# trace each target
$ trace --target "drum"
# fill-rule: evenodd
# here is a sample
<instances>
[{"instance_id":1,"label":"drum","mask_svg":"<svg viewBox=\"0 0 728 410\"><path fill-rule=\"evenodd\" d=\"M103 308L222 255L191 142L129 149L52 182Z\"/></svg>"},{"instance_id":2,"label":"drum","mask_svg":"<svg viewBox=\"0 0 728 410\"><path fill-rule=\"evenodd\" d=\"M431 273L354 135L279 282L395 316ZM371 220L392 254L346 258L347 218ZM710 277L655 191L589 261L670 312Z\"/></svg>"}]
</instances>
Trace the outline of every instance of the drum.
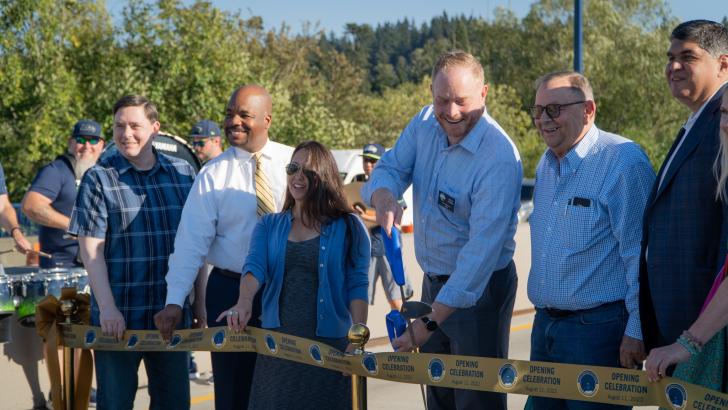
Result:
<instances>
[{"instance_id":1,"label":"drum","mask_svg":"<svg viewBox=\"0 0 728 410\"><path fill-rule=\"evenodd\" d=\"M155 149L156 149L160 152L170 156L182 159L189 163L195 170L195 172L200 172L201 164L194 151L187 141L180 137L162 132L159 132L154 138L152 143ZM116 152L117 150L112 140L106 146L102 154L101 159Z\"/></svg>"},{"instance_id":2,"label":"drum","mask_svg":"<svg viewBox=\"0 0 728 410\"><path fill-rule=\"evenodd\" d=\"M89 279L87 271L83 268L70 268L71 282L73 287L74 285L79 293L90 293L90 286Z\"/></svg>"},{"instance_id":3,"label":"drum","mask_svg":"<svg viewBox=\"0 0 728 410\"><path fill-rule=\"evenodd\" d=\"M62 287L76 287L72 280L71 272L67 269L61 268L53 268L51 269L44 269L39 272L45 283L45 295L53 295L60 300Z\"/></svg>"},{"instance_id":4,"label":"drum","mask_svg":"<svg viewBox=\"0 0 728 410\"><path fill-rule=\"evenodd\" d=\"M21 325L29 327L35 326L35 316L36 306L46 295L46 289L45 282L43 275L32 273L30 274L22 275L22 293L19 305L17 311L18 320Z\"/></svg>"},{"instance_id":5,"label":"drum","mask_svg":"<svg viewBox=\"0 0 728 410\"><path fill-rule=\"evenodd\" d=\"M0 320L12 315L15 310L15 306L13 302L13 282L11 277L7 275L0 275Z\"/></svg>"}]
</instances>

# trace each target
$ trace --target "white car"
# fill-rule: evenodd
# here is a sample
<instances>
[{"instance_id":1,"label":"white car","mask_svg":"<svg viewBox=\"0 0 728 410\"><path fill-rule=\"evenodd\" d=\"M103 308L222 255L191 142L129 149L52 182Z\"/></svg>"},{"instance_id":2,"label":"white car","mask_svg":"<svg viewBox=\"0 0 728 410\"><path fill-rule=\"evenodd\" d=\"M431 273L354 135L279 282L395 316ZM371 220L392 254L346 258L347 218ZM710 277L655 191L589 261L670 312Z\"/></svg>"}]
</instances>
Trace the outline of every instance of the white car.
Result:
<instances>
[{"instance_id":1,"label":"white car","mask_svg":"<svg viewBox=\"0 0 728 410\"><path fill-rule=\"evenodd\" d=\"M361 149L347 149L343 150L331 150L335 159L344 185L359 181L363 181L365 175L362 164ZM411 186L404 193L403 198L408 205L404 212L402 220L403 231L406 226L412 226L413 222L412 207L412 191Z\"/></svg>"}]
</instances>

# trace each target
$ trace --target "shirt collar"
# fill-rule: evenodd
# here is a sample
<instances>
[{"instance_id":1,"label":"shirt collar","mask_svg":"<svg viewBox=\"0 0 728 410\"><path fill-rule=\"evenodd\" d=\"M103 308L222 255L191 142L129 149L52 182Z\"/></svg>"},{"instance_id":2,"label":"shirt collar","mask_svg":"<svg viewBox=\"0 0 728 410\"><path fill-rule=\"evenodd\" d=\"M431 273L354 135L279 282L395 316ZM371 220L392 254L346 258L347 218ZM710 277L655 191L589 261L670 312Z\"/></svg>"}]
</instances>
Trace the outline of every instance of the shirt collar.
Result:
<instances>
[{"instance_id":1,"label":"shirt collar","mask_svg":"<svg viewBox=\"0 0 728 410\"><path fill-rule=\"evenodd\" d=\"M253 159L253 153L250 152L238 147L232 147L236 158L241 161L247 161ZM271 142L270 144L270 139L268 139L263 147L260 151L262 155L262 157L269 160L273 158L271 154L271 150L273 149Z\"/></svg>"},{"instance_id":2,"label":"shirt collar","mask_svg":"<svg viewBox=\"0 0 728 410\"><path fill-rule=\"evenodd\" d=\"M728 82L725 82L717 88L715 92L711 96L711 97L706 100L696 112L691 114L686 122L683 127L687 132L690 130L702 113L704 109L713 99L717 93L721 91Z\"/></svg>"},{"instance_id":3,"label":"shirt collar","mask_svg":"<svg viewBox=\"0 0 728 410\"><path fill-rule=\"evenodd\" d=\"M118 171L120 175L130 170L133 170L137 172L148 172L148 175L151 175L155 173L162 167L166 167L171 164L163 155L159 155L156 148L152 147L152 151L155 158L155 163L151 169L146 171L140 171L133 167L133 165L122 155L117 151L115 160L114 161L114 166Z\"/></svg>"},{"instance_id":4,"label":"shirt collar","mask_svg":"<svg viewBox=\"0 0 728 410\"><path fill-rule=\"evenodd\" d=\"M478 120L475 125L461 141L461 142L453 146L460 146L472 154L476 153L482 142L484 137L483 128L487 126L489 117L485 108L484 107L483 115ZM444 145L445 149L449 148L448 143L448 138L438 121L437 126L439 127L443 137Z\"/></svg>"},{"instance_id":5,"label":"shirt collar","mask_svg":"<svg viewBox=\"0 0 728 410\"><path fill-rule=\"evenodd\" d=\"M597 128L593 123L582 139L573 147L569 151L560 161L550 149L547 150L547 157L552 167L559 170L559 174L562 175L573 173L577 170L581 162L591 150L595 144L599 133Z\"/></svg>"}]
</instances>

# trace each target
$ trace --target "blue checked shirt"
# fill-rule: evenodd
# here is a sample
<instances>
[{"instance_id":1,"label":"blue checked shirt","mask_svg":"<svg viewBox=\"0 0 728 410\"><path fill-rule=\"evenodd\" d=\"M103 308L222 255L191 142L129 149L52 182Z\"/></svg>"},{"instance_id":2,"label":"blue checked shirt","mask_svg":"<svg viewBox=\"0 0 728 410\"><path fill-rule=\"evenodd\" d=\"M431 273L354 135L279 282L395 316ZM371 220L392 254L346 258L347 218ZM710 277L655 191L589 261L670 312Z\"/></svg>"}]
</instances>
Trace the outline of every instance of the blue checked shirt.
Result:
<instances>
[{"instance_id":1,"label":"blue checked shirt","mask_svg":"<svg viewBox=\"0 0 728 410\"><path fill-rule=\"evenodd\" d=\"M187 162L161 154L154 150L157 160L152 170L138 172L121 154L115 153L88 170L81 181L68 232L75 235L105 239L104 253L111 290L117 307L124 317L128 329L155 329L152 316L165 306L167 262L172 250L184 203L195 177L195 171ZM92 298L91 323L99 326L99 310L95 298Z\"/></svg>"},{"instance_id":2,"label":"blue checked shirt","mask_svg":"<svg viewBox=\"0 0 728 410\"><path fill-rule=\"evenodd\" d=\"M629 314L625 335L641 340L640 320L638 306L638 279L642 218L645 205L656 176L646 155L637 144L625 138L599 130L596 126L592 126L582 140L559 161L550 149L546 151L537 166L534 199L534 211L530 218L532 256L528 287L528 297L536 307L575 310L592 308L605 303L624 300Z\"/></svg>"},{"instance_id":3,"label":"blue checked shirt","mask_svg":"<svg viewBox=\"0 0 728 410\"><path fill-rule=\"evenodd\" d=\"M387 188L398 199L411 183L413 188L415 251L418 262L427 275L450 275L449 279L437 294L436 301L455 308L465 308L474 306L485 290L493 271L505 268L512 259L515 246L514 236L516 229L522 179L522 166L516 147L498 124L485 112L474 127L459 144L448 146L447 137L435 118L432 106L427 106L409 123L399 138L394 148L386 152L378 162L369 181L362 189L362 197L369 201L373 192L380 188Z\"/></svg>"}]
</instances>

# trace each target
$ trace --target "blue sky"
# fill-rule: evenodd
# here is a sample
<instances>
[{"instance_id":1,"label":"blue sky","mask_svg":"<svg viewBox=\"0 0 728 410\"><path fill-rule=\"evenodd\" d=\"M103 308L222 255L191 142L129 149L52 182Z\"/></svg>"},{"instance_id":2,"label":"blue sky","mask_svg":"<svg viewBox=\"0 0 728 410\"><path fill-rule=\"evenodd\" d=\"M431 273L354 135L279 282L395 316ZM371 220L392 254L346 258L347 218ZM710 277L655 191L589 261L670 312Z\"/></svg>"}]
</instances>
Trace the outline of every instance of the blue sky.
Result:
<instances>
[{"instance_id":1,"label":"blue sky","mask_svg":"<svg viewBox=\"0 0 728 410\"><path fill-rule=\"evenodd\" d=\"M375 24L389 21L393 22L405 18L414 19L417 24L429 21L432 17L442 14L445 3L447 12L452 15L463 14L492 18L495 7L503 7L511 9L520 17L525 16L533 0L457 0L438 1L428 0L333 0L280 0L256 1L212 0L214 5L224 10L233 11L240 11L243 17L258 15L263 17L266 28L277 28L284 22L290 26L294 32L300 32L305 21L319 24L319 28L341 34L346 23L350 22ZM669 0L673 14L683 20L702 18L720 21L728 12L728 3L724 0ZM120 15L124 2L109 0L109 10L116 16ZM182 0L186 4L191 4L191 0ZM589 0L583 0L587 7Z\"/></svg>"}]
</instances>

